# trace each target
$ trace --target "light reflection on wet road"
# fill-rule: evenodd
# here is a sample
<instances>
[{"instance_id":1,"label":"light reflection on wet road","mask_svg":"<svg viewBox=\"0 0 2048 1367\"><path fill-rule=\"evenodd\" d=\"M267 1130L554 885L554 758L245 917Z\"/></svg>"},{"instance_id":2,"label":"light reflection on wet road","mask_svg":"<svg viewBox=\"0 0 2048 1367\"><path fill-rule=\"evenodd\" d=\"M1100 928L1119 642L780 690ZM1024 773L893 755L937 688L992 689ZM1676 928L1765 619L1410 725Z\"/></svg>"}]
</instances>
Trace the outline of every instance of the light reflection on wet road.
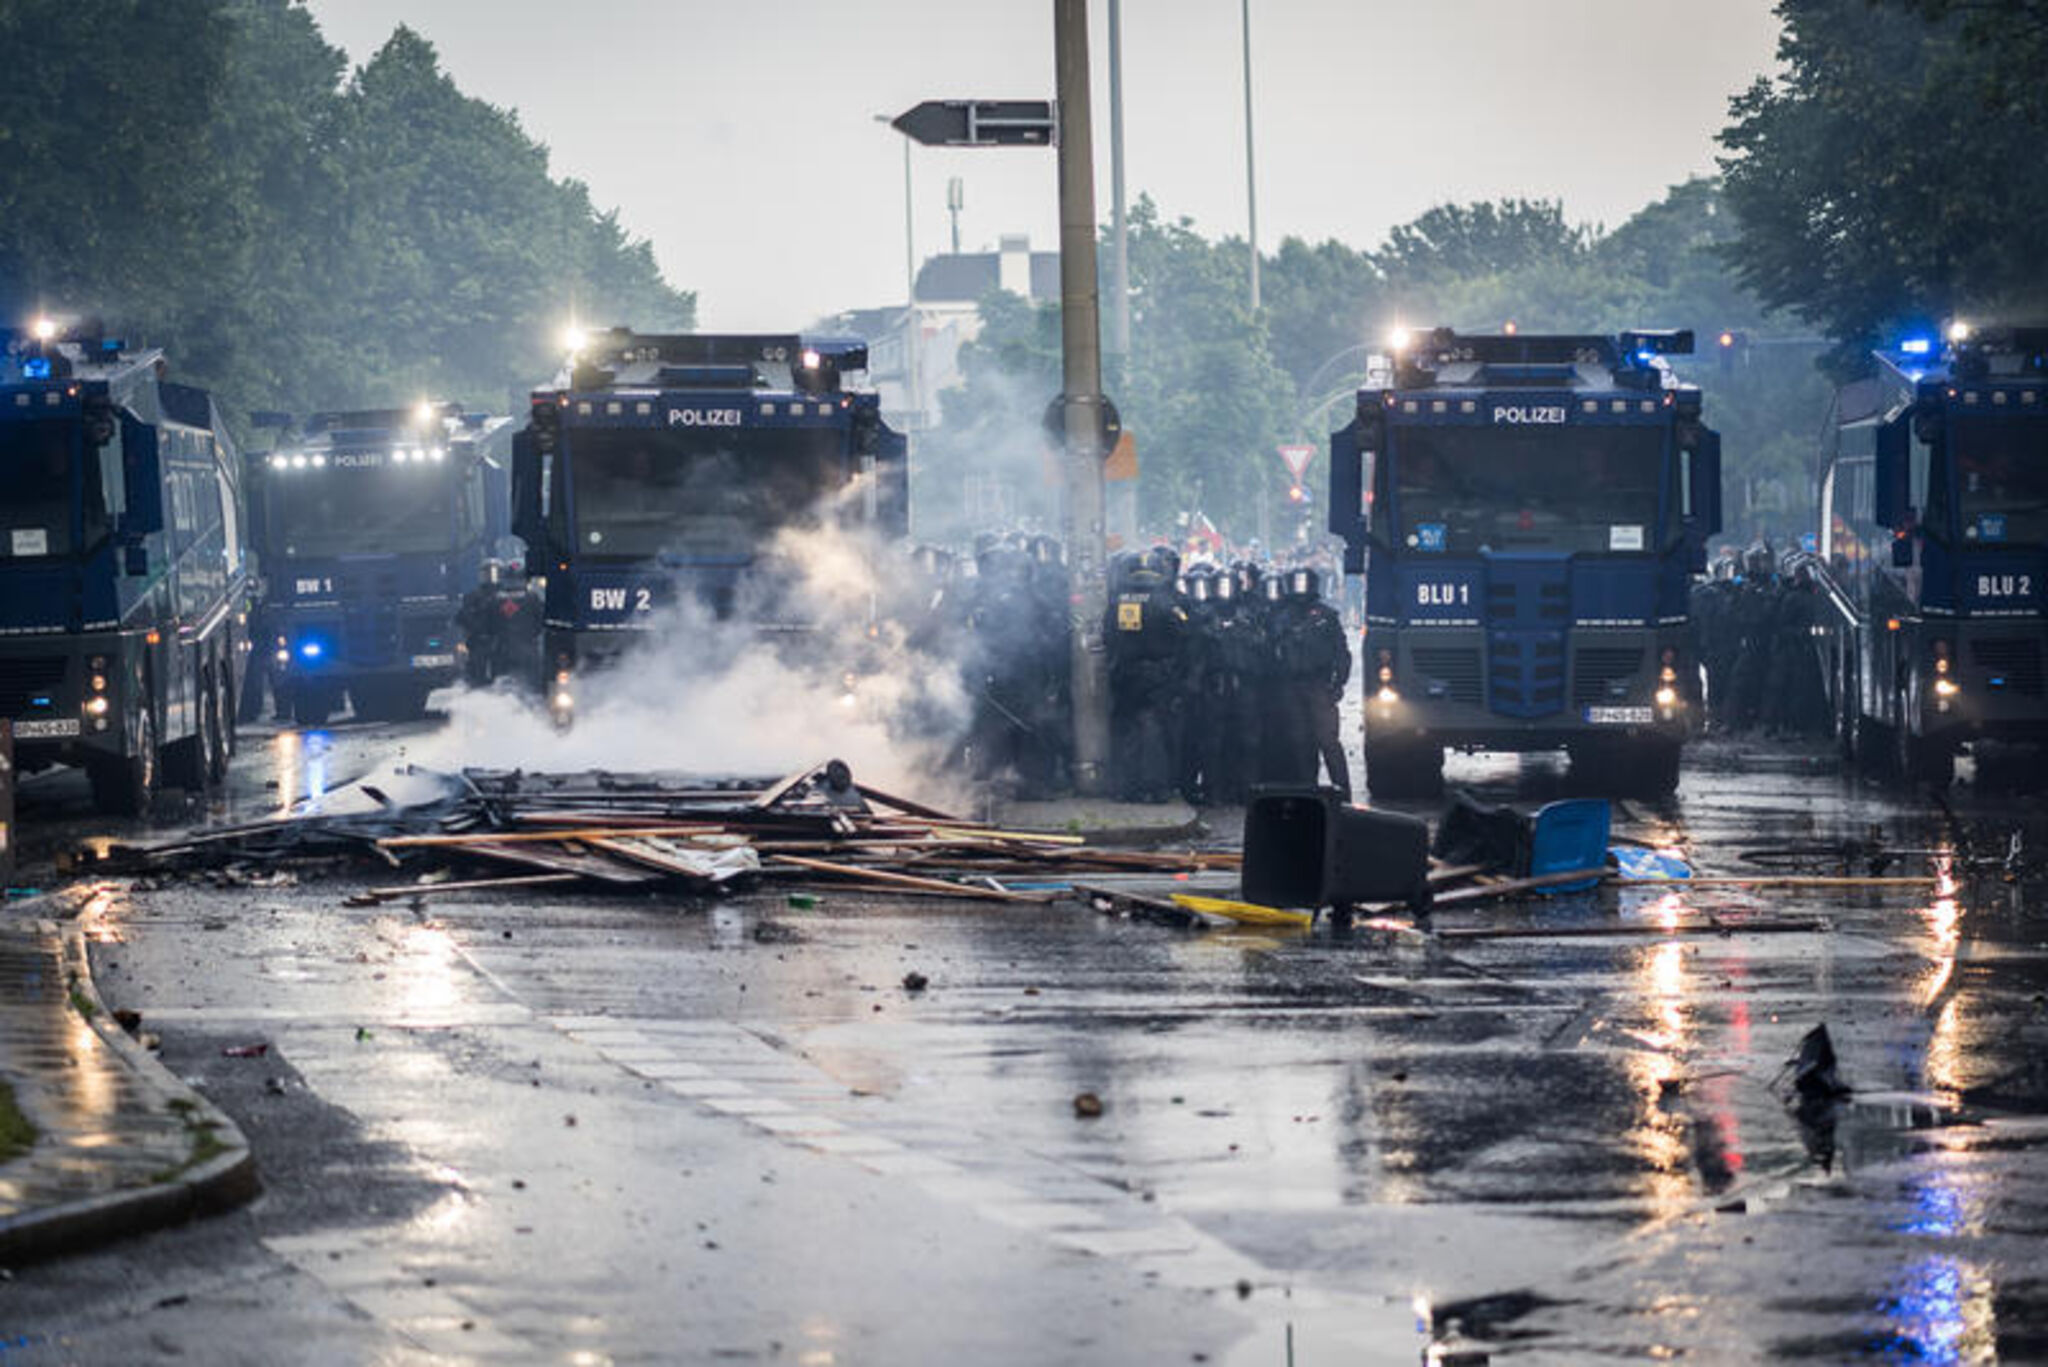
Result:
<instances>
[{"instance_id":1,"label":"light reflection on wet road","mask_svg":"<svg viewBox=\"0 0 2048 1367\"><path fill-rule=\"evenodd\" d=\"M226 975L208 991L157 1003L210 1022L259 1006L326 1022L368 1020L388 1035L467 1021L468 1069L511 1069L478 1003L515 1004L524 1020L608 1019L649 1036L716 1023L797 1067L848 1154L871 1142L970 1169L950 1182L966 1219L1144 1215L1094 1254L1153 1277L1165 1266L1138 1237L1225 1251L1253 1270L1234 1361L1278 1362L1289 1341L1305 1361L1415 1360L1411 1302L1461 1306L1465 1332L1533 1361L1688 1354L1696 1359L2015 1361L2048 1341L2048 1311L2031 1253L2048 1220L2042 889L1975 876L1959 862L1928 888L1613 889L1438 917L1439 925L1660 927L1666 934L1444 942L1368 930L1190 934L1105 919L1080 908L1002 908L830 896L814 911L755 896L706 910L639 900L537 899L511 906L449 900L421 918L339 910L333 885L269 897L282 919L227 940L260 988ZM1828 755L1711 746L1698 751L1674 804L1618 808L1617 833L1686 852L1705 873L1754 873L1744 850L1839 844L1880 828L1894 848L2002 851L2014 826L2037 848L2048 835L2041 805L1956 791L1954 826L1931 806L1837 774ZM368 769L375 738L346 730L268 742L268 788L236 802L291 801ZM1791 1116L1784 1067L1807 1028L1825 1022L1858 1097L1815 1127ZM1559 762L1457 758L1450 774L1486 800L1532 805L1569 793ZM476 1148L473 1116L405 1116L404 1132L427 1164ZM677 1108L720 1096L720 1067L683 1047L668 1059ZM1742 918L1820 914L1828 934L1742 933ZM130 937L169 946L185 931L151 916L160 899L134 902ZM1070 1099L1085 1090L1104 1099L1102 1118L1077 1121ZM413 1086L450 1085L441 1066L416 1057ZM587 1085L637 1094L640 1084L616 1069ZM1708 915L1728 921L1729 935L1676 933ZM914 996L898 986L912 968L932 982ZM806 1351L830 1355L835 1319ZM376 1125L374 1092L350 1095Z\"/></svg>"}]
</instances>

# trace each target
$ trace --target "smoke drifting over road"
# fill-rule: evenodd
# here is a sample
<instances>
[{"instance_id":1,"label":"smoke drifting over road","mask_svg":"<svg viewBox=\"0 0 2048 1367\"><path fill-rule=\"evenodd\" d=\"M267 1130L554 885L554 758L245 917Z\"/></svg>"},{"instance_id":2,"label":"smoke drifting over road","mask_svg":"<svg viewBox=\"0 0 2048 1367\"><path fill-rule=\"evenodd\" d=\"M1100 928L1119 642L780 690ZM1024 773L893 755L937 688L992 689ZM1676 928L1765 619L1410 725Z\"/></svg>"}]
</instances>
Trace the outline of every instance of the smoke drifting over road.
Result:
<instances>
[{"instance_id":1,"label":"smoke drifting over road","mask_svg":"<svg viewBox=\"0 0 2048 1367\"><path fill-rule=\"evenodd\" d=\"M903 551L830 526L784 532L771 551L775 626L764 626L758 596L743 591L737 612L723 621L693 596L659 612L614 666L574 675L575 721L560 732L525 693L471 690L453 696L446 730L412 747L412 758L436 768L472 766L560 772L596 768L618 771L675 770L701 774L777 775L830 757L845 759L862 782L929 795L970 716L956 661L920 653L908 644L908 625L925 604Z\"/></svg>"}]
</instances>

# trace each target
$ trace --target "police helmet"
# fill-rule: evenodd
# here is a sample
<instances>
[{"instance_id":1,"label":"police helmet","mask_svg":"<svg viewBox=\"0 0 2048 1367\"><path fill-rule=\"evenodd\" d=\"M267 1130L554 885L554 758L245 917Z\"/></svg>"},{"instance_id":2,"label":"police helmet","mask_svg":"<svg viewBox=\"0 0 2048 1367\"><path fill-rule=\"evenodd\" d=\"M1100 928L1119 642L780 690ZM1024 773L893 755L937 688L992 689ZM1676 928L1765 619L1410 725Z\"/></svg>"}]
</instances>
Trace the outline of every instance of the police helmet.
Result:
<instances>
[{"instance_id":1,"label":"police helmet","mask_svg":"<svg viewBox=\"0 0 2048 1367\"><path fill-rule=\"evenodd\" d=\"M1238 581L1235 572L1220 570L1213 574L1212 578L1214 599L1220 603L1227 604L1233 603L1238 598Z\"/></svg>"},{"instance_id":2,"label":"police helmet","mask_svg":"<svg viewBox=\"0 0 2048 1367\"><path fill-rule=\"evenodd\" d=\"M1109 590L1113 593L1128 585L1136 571L1142 567L1143 559L1139 553L1129 550L1117 552L1110 560L1108 567Z\"/></svg>"},{"instance_id":3,"label":"police helmet","mask_svg":"<svg viewBox=\"0 0 2048 1367\"><path fill-rule=\"evenodd\" d=\"M1160 544L1152 547L1145 555L1145 565L1162 579L1173 580L1178 579L1180 568L1180 555L1171 545Z\"/></svg>"},{"instance_id":4,"label":"police helmet","mask_svg":"<svg viewBox=\"0 0 2048 1367\"><path fill-rule=\"evenodd\" d=\"M1295 598L1319 598L1321 591L1321 581L1319 572L1311 567L1299 566L1289 571L1286 576L1286 595Z\"/></svg>"},{"instance_id":5,"label":"police helmet","mask_svg":"<svg viewBox=\"0 0 2048 1367\"><path fill-rule=\"evenodd\" d=\"M1056 566L1064 564L1064 553L1062 544L1058 539L1047 535L1038 535L1031 537L1027 544L1028 553L1034 562L1043 566Z\"/></svg>"},{"instance_id":6,"label":"police helmet","mask_svg":"<svg viewBox=\"0 0 2048 1367\"><path fill-rule=\"evenodd\" d=\"M1773 577L1775 570L1775 560L1767 544L1762 542L1756 542L1750 547L1745 556L1745 571L1748 576L1757 580L1768 581Z\"/></svg>"},{"instance_id":7,"label":"police helmet","mask_svg":"<svg viewBox=\"0 0 2048 1367\"><path fill-rule=\"evenodd\" d=\"M1262 578L1259 582L1259 589L1262 597L1269 602L1278 602L1285 596L1286 582L1282 576L1270 575Z\"/></svg>"},{"instance_id":8,"label":"police helmet","mask_svg":"<svg viewBox=\"0 0 2048 1367\"><path fill-rule=\"evenodd\" d=\"M1212 569L1206 566L1197 566L1183 576L1184 586L1181 591L1196 603L1204 603L1214 600L1216 578Z\"/></svg>"},{"instance_id":9,"label":"police helmet","mask_svg":"<svg viewBox=\"0 0 2048 1367\"><path fill-rule=\"evenodd\" d=\"M1264 576L1260 568L1254 561L1242 560L1233 565L1231 573L1237 588L1237 596L1244 599L1257 599L1261 594L1261 587Z\"/></svg>"}]
</instances>

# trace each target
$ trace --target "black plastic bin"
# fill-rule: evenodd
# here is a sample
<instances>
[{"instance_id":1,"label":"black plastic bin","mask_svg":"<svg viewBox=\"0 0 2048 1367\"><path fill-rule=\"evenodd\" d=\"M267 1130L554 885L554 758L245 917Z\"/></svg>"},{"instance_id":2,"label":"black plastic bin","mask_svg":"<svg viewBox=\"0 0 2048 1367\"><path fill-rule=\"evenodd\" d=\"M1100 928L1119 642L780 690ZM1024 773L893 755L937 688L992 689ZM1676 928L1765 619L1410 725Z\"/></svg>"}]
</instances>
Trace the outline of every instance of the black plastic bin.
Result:
<instances>
[{"instance_id":1,"label":"black plastic bin","mask_svg":"<svg viewBox=\"0 0 2048 1367\"><path fill-rule=\"evenodd\" d=\"M1247 902L1275 907L1346 908L1368 902L1404 902L1418 910L1428 906L1429 831L1426 822L1406 815L1350 805L1334 787L1258 788L1247 805L1243 839L1242 896Z\"/></svg>"}]
</instances>

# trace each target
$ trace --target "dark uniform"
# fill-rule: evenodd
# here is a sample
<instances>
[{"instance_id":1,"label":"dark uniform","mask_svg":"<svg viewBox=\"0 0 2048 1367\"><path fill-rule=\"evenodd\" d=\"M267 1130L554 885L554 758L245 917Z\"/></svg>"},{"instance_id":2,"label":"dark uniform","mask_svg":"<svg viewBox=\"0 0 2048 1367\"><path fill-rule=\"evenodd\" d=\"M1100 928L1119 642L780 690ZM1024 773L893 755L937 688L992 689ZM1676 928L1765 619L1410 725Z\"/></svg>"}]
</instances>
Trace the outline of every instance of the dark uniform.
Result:
<instances>
[{"instance_id":1,"label":"dark uniform","mask_svg":"<svg viewBox=\"0 0 2048 1367\"><path fill-rule=\"evenodd\" d=\"M1199 773L1198 796L1207 803L1241 805L1258 774L1261 727L1260 691L1267 668L1267 646L1255 587L1251 598L1242 597L1242 585L1258 581L1256 566L1250 569L1250 582L1233 570L1211 571L1203 591L1196 594L1194 614L1199 661L1196 673L1199 692L1189 718L1189 734L1196 753Z\"/></svg>"},{"instance_id":2,"label":"dark uniform","mask_svg":"<svg viewBox=\"0 0 2048 1367\"><path fill-rule=\"evenodd\" d=\"M1008 772L1025 781L1045 782L1033 717L1039 708L1041 651L1035 636L1029 561L1021 551L992 543L977 555L977 573L967 623L971 635L969 687L973 713L969 743L974 777L989 778ZM1027 776L1027 768L1041 771Z\"/></svg>"},{"instance_id":3,"label":"dark uniform","mask_svg":"<svg viewBox=\"0 0 2048 1367\"><path fill-rule=\"evenodd\" d=\"M1340 731L1338 705L1351 671L1351 654L1340 614L1320 597L1320 575L1314 569L1298 568L1287 573L1284 592L1273 618L1272 637L1279 678L1276 706L1281 732L1282 783L1315 784L1319 758L1331 784L1348 798L1352 789Z\"/></svg>"},{"instance_id":4,"label":"dark uniform","mask_svg":"<svg viewBox=\"0 0 2048 1367\"><path fill-rule=\"evenodd\" d=\"M1711 580L1692 590L1691 605L1698 650L1707 678L1707 719L1716 730L1732 728L1733 676L1740 649L1740 628L1737 614L1740 589L1731 551L1715 559Z\"/></svg>"},{"instance_id":5,"label":"dark uniform","mask_svg":"<svg viewBox=\"0 0 2048 1367\"><path fill-rule=\"evenodd\" d=\"M486 686L502 677L537 686L540 676L542 605L519 568L490 563L480 583L465 595L455 618L463 643L465 681L474 686Z\"/></svg>"},{"instance_id":6,"label":"dark uniform","mask_svg":"<svg viewBox=\"0 0 2048 1367\"><path fill-rule=\"evenodd\" d=\"M1158 802L1169 799L1179 778L1182 692L1189 613L1175 586L1177 558L1167 551L1153 554L1115 577L1104 625L1111 704L1113 763L1116 790L1124 800Z\"/></svg>"}]
</instances>

